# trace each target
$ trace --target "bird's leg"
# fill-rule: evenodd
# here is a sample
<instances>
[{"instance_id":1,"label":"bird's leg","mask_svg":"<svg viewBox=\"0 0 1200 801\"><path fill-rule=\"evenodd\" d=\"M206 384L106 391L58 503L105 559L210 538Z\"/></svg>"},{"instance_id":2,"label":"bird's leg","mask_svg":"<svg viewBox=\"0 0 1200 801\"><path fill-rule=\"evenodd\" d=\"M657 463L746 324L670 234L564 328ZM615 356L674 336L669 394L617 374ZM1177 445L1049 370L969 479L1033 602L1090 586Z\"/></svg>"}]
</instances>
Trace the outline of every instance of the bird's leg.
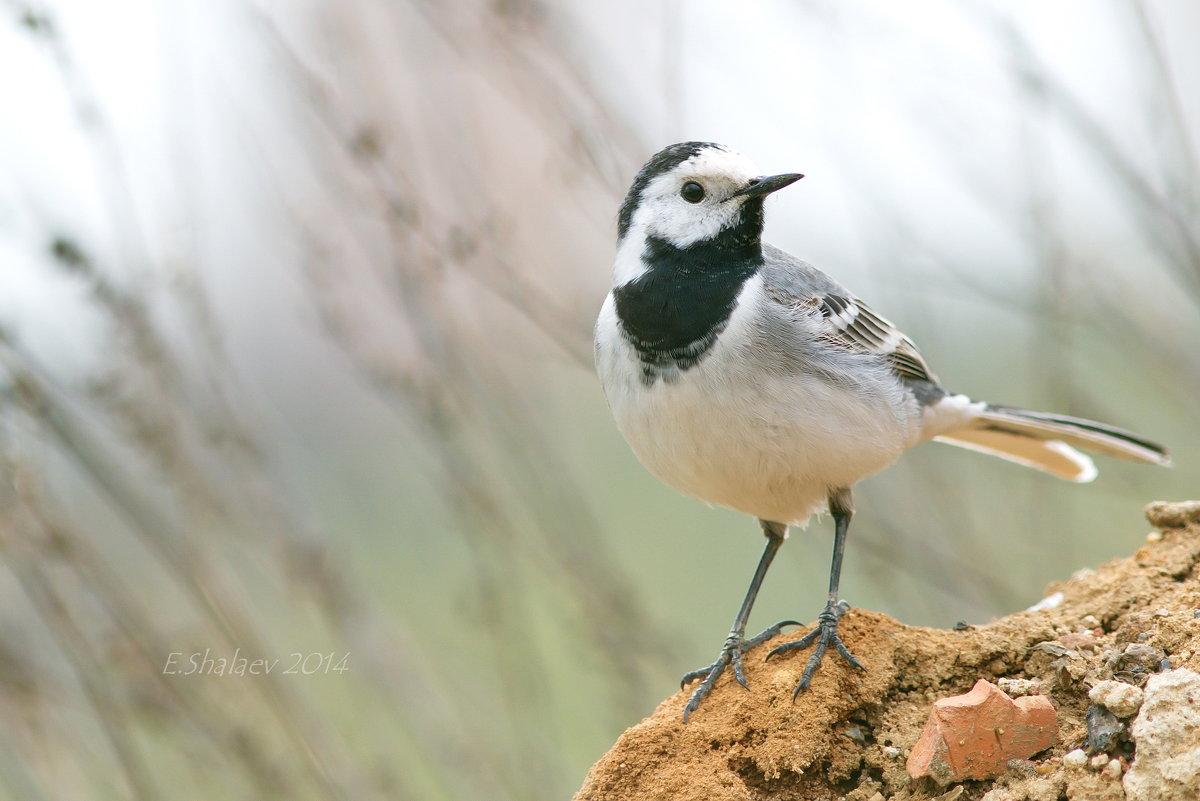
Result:
<instances>
[{"instance_id":1,"label":"bird's leg","mask_svg":"<svg viewBox=\"0 0 1200 801\"><path fill-rule=\"evenodd\" d=\"M853 512L852 498L849 488L831 492L829 499L830 510L835 522L835 539L830 573L829 590L826 607L818 617L818 625L801 639L778 646L767 655L767 660L776 655L806 648L815 642L815 649L809 660L793 695L794 698L807 688L827 649L831 646L851 665L861 670L866 669L850 652L841 639L837 630L838 622L848 607L847 603L838 600L838 590L848 528Z\"/></svg>"},{"instance_id":2,"label":"bird's leg","mask_svg":"<svg viewBox=\"0 0 1200 801\"><path fill-rule=\"evenodd\" d=\"M777 623L750 639L745 639L745 628L752 608L767 571L776 553L785 540L787 525L766 521L759 521L768 540L744 599L717 660L710 666L684 674L680 688L699 678L704 679L691 695L685 708L683 718L685 722L710 692L720 676L732 664L735 680L748 689L741 654L777 635L785 625L801 625L796 621L782 621Z\"/></svg>"}]
</instances>

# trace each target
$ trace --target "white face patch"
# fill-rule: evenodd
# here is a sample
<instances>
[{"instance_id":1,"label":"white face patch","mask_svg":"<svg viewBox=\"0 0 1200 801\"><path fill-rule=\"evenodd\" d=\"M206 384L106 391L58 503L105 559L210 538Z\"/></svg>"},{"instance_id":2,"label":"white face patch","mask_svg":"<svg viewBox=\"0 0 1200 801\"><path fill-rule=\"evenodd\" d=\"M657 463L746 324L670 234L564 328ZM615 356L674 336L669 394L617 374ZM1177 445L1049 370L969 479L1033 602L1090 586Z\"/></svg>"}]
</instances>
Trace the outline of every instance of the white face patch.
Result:
<instances>
[{"instance_id":1,"label":"white face patch","mask_svg":"<svg viewBox=\"0 0 1200 801\"><path fill-rule=\"evenodd\" d=\"M760 174L754 164L741 154L720 147L709 147L653 180L643 189L628 232L622 242L621 252L632 242L639 250L646 237L653 236L663 239L680 248L714 237L723 229L732 225L737 221L743 198L727 199L734 193ZM630 277L633 254L622 254L619 250L616 271L618 284L637 276ZM688 182L695 182L704 189L704 198L697 203L690 203L681 196L681 191Z\"/></svg>"}]
</instances>

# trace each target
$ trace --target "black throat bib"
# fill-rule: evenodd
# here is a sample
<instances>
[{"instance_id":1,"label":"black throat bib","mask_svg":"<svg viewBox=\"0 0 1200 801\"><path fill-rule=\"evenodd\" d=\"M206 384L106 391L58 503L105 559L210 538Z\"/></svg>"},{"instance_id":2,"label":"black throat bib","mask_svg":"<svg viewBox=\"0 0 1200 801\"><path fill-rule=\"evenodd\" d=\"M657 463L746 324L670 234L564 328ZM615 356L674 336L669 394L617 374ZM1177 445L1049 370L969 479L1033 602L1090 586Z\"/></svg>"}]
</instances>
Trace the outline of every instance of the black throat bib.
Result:
<instances>
[{"instance_id":1,"label":"black throat bib","mask_svg":"<svg viewBox=\"0 0 1200 801\"><path fill-rule=\"evenodd\" d=\"M733 228L723 236L681 249L657 237L648 237L642 257L649 270L636 279L614 290L616 310L623 333L635 349L642 364L644 381L651 385L659 376L669 380L701 361L711 348L727 323L743 285L764 263L757 235L749 242Z\"/></svg>"}]
</instances>

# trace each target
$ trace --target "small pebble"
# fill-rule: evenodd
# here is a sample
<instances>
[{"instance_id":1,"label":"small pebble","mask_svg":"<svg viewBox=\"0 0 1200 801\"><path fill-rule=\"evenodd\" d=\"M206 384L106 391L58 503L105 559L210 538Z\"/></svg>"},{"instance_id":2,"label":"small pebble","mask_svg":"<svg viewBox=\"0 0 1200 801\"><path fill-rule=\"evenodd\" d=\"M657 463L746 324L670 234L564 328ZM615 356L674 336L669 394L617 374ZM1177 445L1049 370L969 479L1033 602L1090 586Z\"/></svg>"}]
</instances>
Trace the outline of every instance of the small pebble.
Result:
<instances>
[{"instance_id":1,"label":"small pebble","mask_svg":"<svg viewBox=\"0 0 1200 801\"><path fill-rule=\"evenodd\" d=\"M1106 754L1100 753L1102 754L1097 754L1091 758L1090 763L1091 767L1096 770L1101 770L1109 763L1110 757Z\"/></svg>"},{"instance_id":2,"label":"small pebble","mask_svg":"<svg viewBox=\"0 0 1200 801\"><path fill-rule=\"evenodd\" d=\"M1063 760L1064 767L1075 769L1084 767L1088 763L1088 758L1085 752L1081 749L1076 749L1064 755Z\"/></svg>"},{"instance_id":3,"label":"small pebble","mask_svg":"<svg viewBox=\"0 0 1200 801\"><path fill-rule=\"evenodd\" d=\"M1034 679L1012 678L999 678L996 683L1005 693L1012 697L1018 697L1039 694L1040 686L1040 681Z\"/></svg>"},{"instance_id":4,"label":"small pebble","mask_svg":"<svg viewBox=\"0 0 1200 801\"><path fill-rule=\"evenodd\" d=\"M1059 643L1054 641L1043 641L1033 646L1033 650L1042 651L1054 657L1061 657L1066 655L1069 650Z\"/></svg>"},{"instance_id":5,"label":"small pebble","mask_svg":"<svg viewBox=\"0 0 1200 801\"><path fill-rule=\"evenodd\" d=\"M1162 532L1157 530L1155 530L1148 533L1145 538L1146 542L1151 544L1156 543L1161 541L1163 537Z\"/></svg>"},{"instance_id":6,"label":"small pebble","mask_svg":"<svg viewBox=\"0 0 1200 801\"><path fill-rule=\"evenodd\" d=\"M1007 770L1014 774L1033 775L1036 770L1035 763L1027 759L1011 759L1006 764Z\"/></svg>"},{"instance_id":7,"label":"small pebble","mask_svg":"<svg viewBox=\"0 0 1200 801\"><path fill-rule=\"evenodd\" d=\"M1189 501L1173 503L1157 501L1147 505L1145 512L1149 522L1161 528L1181 528L1193 522L1200 522L1200 501Z\"/></svg>"},{"instance_id":8,"label":"small pebble","mask_svg":"<svg viewBox=\"0 0 1200 801\"><path fill-rule=\"evenodd\" d=\"M1056 592L1044 598L1035 604L1027 608L1025 611L1030 612L1048 611L1057 607L1062 603L1065 595L1061 592Z\"/></svg>"},{"instance_id":9,"label":"small pebble","mask_svg":"<svg viewBox=\"0 0 1200 801\"><path fill-rule=\"evenodd\" d=\"M1159 608L1154 612L1154 616L1159 617L1166 617L1171 614L1169 610L1165 608Z\"/></svg>"},{"instance_id":10,"label":"small pebble","mask_svg":"<svg viewBox=\"0 0 1200 801\"><path fill-rule=\"evenodd\" d=\"M1123 768L1121 761L1117 759L1113 759L1108 762L1103 770L1103 774L1108 777L1115 780L1119 779L1122 776Z\"/></svg>"},{"instance_id":11,"label":"small pebble","mask_svg":"<svg viewBox=\"0 0 1200 801\"><path fill-rule=\"evenodd\" d=\"M894 746L884 746L882 750L884 754L888 757L893 759L898 758L901 754L901 750Z\"/></svg>"},{"instance_id":12,"label":"small pebble","mask_svg":"<svg viewBox=\"0 0 1200 801\"><path fill-rule=\"evenodd\" d=\"M881 792L877 791L874 795L872 795L868 801L885 801L884 797Z\"/></svg>"},{"instance_id":13,"label":"small pebble","mask_svg":"<svg viewBox=\"0 0 1200 801\"><path fill-rule=\"evenodd\" d=\"M867 738L859 726L849 726L841 732L842 736L861 744L865 744Z\"/></svg>"},{"instance_id":14,"label":"small pebble","mask_svg":"<svg viewBox=\"0 0 1200 801\"><path fill-rule=\"evenodd\" d=\"M1098 704L1104 707L1120 718L1127 718L1135 715L1142 703L1144 696L1143 690L1136 686L1123 682L1111 680L1106 680L1098 683L1089 691L1089 698L1094 704Z\"/></svg>"},{"instance_id":15,"label":"small pebble","mask_svg":"<svg viewBox=\"0 0 1200 801\"><path fill-rule=\"evenodd\" d=\"M1086 748L1091 753L1107 752L1118 745L1123 737L1127 735L1128 727L1111 711L1099 704L1089 706L1086 715Z\"/></svg>"},{"instance_id":16,"label":"small pebble","mask_svg":"<svg viewBox=\"0 0 1200 801\"><path fill-rule=\"evenodd\" d=\"M1094 615L1088 614L1082 618L1081 622L1087 629L1094 629L1101 626L1100 621Z\"/></svg>"}]
</instances>

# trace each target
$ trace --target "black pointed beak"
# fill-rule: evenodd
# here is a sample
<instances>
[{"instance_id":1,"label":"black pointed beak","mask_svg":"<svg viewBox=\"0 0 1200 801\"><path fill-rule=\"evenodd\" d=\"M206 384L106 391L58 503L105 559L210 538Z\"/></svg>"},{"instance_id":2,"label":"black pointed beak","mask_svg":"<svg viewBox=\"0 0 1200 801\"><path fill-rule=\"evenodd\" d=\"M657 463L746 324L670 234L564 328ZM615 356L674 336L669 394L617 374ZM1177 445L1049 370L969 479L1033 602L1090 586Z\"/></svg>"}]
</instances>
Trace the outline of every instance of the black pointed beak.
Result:
<instances>
[{"instance_id":1,"label":"black pointed beak","mask_svg":"<svg viewBox=\"0 0 1200 801\"><path fill-rule=\"evenodd\" d=\"M770 176L762 176L752 179L746 186L730 195L730 199L737 197L761 197L788 186L803 178L803 174L793 173Z\"/></svg>"}]
</instances>

